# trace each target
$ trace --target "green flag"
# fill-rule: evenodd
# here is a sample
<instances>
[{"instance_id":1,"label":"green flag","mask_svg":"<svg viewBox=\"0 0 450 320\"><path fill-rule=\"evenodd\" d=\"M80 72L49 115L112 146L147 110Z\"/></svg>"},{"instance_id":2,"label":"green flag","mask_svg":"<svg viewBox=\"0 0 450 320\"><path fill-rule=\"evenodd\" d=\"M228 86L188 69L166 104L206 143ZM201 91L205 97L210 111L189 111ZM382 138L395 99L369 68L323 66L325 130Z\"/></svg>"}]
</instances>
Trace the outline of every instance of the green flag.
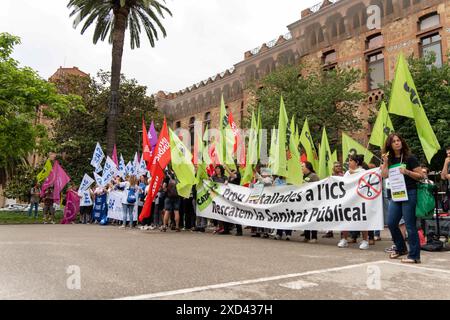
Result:
<instances>
[{"instance_id":1,"label":"green flag","mask_svg":"<svg viewBox=\"0 0 450 320\"><path fill-rule=\"evenodd\" d=\"M277 148L274 154L274 161L272 171L274 175L285 177L287 176L287 168L286 149L286 145L287 139L286 138L288 117L285 108L283 97L281 97L280 104L280 108L278 128L277 139Z\"/></svg>"},{"instance_id":2,"label":"green flag","mask_svg":"<svg viewBox=\"0 0 450 320\"><path fill-rule=\"evenodd\" d=\"M391 99L389 105L389 112L398 115L414 119L419 138L424 152L427 158L428 162L430 162L434 156L440 149L440 145L430 124L422 104L412 77L408 68L407 62L403 54L400 54L392 87Z\"/></svg>"},{"instance_id":3,"label":"green flag","mask_svg":"<svg viewBox=\"0 0 450 320\"><path fill-rule=\"evenodd\" d=\"M49 158L45 163L43 170L37 175L37 182L40 183L44 181L50 174L52 170L52 164Z\"/></svg>"},{"instance_id":4,"label":"green flag","mask_svg":"<svg viewBox=\"0 0 450 320\"><path fill-rule=\"evenodd\" d=\"M286 183L299 186L303 183L303 176L302 169L300 161L300 154L298 148L298 144L296 144L295 127L295 121L293 116L290 127L289 142L289 156L287 162L287 176Z\"/></svg>"},{"instance_id":5,"label":"green flag","mask_svg":"<svg viewBox=\"0 0 450 320\"><path fill-rule=\"evenodd\" d=\"M300 141L302 145L305 150L308 160L313 166L314 170L318 170L318 165L319 167L318 160L319 158L313 141L311 133L309 129L308 119L305 119L305 122L300 137Z\"/></svg>"},{"instance_id":6,"label":"green flag","mask_svg":"<svg viewBox=\"0 0 450 320\"><path fill-rule=\"evenodd\" d=\"M277 132L275 128L274 126L271 132L271 143L269 153L269 163L268 165L271 169L273 166L274 156L276 148L277 140Z\"/></svg>"},{"instance_id":7,"label":"green flag","mask_svg":"<svg viewBox=\"0 0 450 320\"><path fill-rule=\"evenodd\" d=\"M333 166L334 166L334 162L335 164L338 160L337 150L335 150L332 155L331 158Z\"/></svg>"},{"instance_id":8,"label":"green flag","mask_svg":"<svg viewBox=\"0 0 450 320\"><path fill-rule=\"evenodd\" d=\"M220 162L223 164L225 164L235 171L236 168L233 156L235 140L234 134L229 122L229 120L224 101L223 94L221 100L220 123L219 127L221 134L221 138L220 145L222 146L220 149L223 161Z\"/></svg>"},{"instance_id":9,"label":"green flag","mask_svg":"<svg viewBox=\"0 0 450 320\"><path fill-rule=\"evenodd\" d=\"M252 112L251 126L248 145L247 151L246 164L245 170L241 180L241 185L244 185L253 181L253 169L257 162L257 144L258 138L256 129L257 125L254 113Z\"/></svg>"},{"instance_id":10,"label":"green flag","mask_svg":"<svg viewBox=\"0 0 450 320\"><path fill-rule=\"evenodd\" d=\"M321 180L326 178L332 175L332 165L330 165L332 160L331 159L332 155L328 140L326 130L324 126L322 137L319 154L319 168L318 173L319 177Z\"/></svg>"},{"instance_id":11,"label":"green flag","mask_svg":"<svg viewBox=\"0 0 450 320\"><path fill-rule=\"evenodd\" d=\"M192 163L192 156L185 146L174 132L169 128L170 138L171 157L172 167L178 179L177 188L178 194L184 198L189 198L192 188L192 186L196 184L195 171L194 166Z\"/></svg>"},{"instance_id":12,"label":"green flag","mask_svg":"<svg viewBox=\"0 0 450 320\"><path fill-rule=\"evenodd\" d=\"M378 116L373 129L371 137L369 143L373 145L378 147L383 148L386 140L390 133L394 132L394 128L385 104L383 101L380 110Z\"/></svg>"},{"instance_id":13,"label":"green flag","mask_svg":"<svg viewBox=\"0 0 450 320\"><path fill-rule=\"evenodd\" d=\"M344 132L342 135L342 144L343 158L344 162L347 162L350 153L355 154L364 155L364 160L366 163L370 163L374 157L373 153L353 139L346 134Z\"/></svg>"}]
</instances>

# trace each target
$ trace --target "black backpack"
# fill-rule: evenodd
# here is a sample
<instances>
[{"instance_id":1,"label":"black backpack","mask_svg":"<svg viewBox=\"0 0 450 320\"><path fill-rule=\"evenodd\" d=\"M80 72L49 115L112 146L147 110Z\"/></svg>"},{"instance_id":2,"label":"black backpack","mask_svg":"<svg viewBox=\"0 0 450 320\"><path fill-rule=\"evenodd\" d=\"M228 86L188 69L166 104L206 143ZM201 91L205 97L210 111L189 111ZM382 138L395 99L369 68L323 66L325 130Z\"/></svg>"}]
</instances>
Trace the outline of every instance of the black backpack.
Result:
<instances>
[{"instance_id":1,"label":"black backpack","mask_svg":"<svg viewBox=\"0 0 450 320\"><path fill-rule=\"evenodd\" d=\"M170 179L167 186L167 197L171 198L175 198L178 197L177 189L176 188L176 184L177 184L176 180L172 179Z\"/></svg>"},{"instance_id":2,"label":"black backpack","mask_svg":"<svg viewBox=\"0 0 450 320\"><path fill-rule=\"evenodd\" d=\"M442 251L444 247L444 245L443 243L435 233L431 232L427 235L427 244L423 246L422 245L422 250L431 252Z\"/></svg>"}]
</instances>

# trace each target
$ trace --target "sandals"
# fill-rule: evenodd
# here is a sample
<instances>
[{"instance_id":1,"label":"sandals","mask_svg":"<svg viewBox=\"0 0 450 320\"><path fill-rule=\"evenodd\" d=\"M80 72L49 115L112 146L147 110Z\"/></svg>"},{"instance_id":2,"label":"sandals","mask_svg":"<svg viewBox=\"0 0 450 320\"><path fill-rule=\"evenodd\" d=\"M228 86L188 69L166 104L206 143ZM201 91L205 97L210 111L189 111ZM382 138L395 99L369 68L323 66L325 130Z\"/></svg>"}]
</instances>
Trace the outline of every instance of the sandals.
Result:
<instances>
[{"instance_id":1,"label":"sandals","mask_svg":"<svg viewBox=\"0 0 450 320\"><path fill-rule=\"evenodd\" d=\"M389 256L390 259L397 259L402 256L404 256L408 254L408 251L400 252L395 251L397 252L392 252Z\"/></svg>"},{"instance_id":2,"label":"sandals","mask_svg":"<svg viewBox=\"0 0 450 320\"><path fill-rule=\"evenodd\" d=\"M408 258L405 258L401 260L401 263L408 264L421 264L421 260L412 259Z\"/></svg>"}]
</instances>

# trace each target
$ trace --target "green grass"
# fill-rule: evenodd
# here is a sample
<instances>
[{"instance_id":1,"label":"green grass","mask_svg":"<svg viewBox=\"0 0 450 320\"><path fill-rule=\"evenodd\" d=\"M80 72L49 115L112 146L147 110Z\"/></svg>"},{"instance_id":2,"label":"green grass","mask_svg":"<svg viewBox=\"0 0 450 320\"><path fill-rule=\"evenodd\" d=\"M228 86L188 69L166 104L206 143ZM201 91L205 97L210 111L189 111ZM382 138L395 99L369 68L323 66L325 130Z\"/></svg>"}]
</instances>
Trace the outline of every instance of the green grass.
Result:
<instances>
[{"instance_id":1,"label":"green grass","mask_svg":"<svg viewBox=\"0 0 450 320\"><path fill-rule=\"evenodd\" d=\"M34 210L33 212L33 216L31 217L28 216L28 212L16 211L0 211L0 225L13 224L43 224L43 215L42 211L38 211L38 218L34 219ZM63 211L56 211L55 216L55 223L59 223L63 217Z\"/></svg>"}]
</instances>

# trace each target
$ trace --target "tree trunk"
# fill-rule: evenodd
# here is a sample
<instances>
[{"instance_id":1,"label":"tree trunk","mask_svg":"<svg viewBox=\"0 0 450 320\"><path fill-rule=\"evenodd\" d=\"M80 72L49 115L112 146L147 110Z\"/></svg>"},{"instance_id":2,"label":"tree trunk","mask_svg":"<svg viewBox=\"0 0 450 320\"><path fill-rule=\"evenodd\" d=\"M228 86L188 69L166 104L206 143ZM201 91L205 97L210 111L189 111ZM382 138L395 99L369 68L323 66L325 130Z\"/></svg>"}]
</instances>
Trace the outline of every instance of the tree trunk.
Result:
<instances>
[{"instance_id":1,"label":"tree trunk","mask_svg":"<svg viewBox=\"0 0 450 320\"><path fill-rule=\"evenodd\" d=\"M127 7L114 10L115 20L113 33L111 79L111 91L107 124L107 155L112 155L113 148L116 143L117 118L119 114L119 91L121 71L124 42L126 26L129 10Z\"/></svg>"}]
</instances>

